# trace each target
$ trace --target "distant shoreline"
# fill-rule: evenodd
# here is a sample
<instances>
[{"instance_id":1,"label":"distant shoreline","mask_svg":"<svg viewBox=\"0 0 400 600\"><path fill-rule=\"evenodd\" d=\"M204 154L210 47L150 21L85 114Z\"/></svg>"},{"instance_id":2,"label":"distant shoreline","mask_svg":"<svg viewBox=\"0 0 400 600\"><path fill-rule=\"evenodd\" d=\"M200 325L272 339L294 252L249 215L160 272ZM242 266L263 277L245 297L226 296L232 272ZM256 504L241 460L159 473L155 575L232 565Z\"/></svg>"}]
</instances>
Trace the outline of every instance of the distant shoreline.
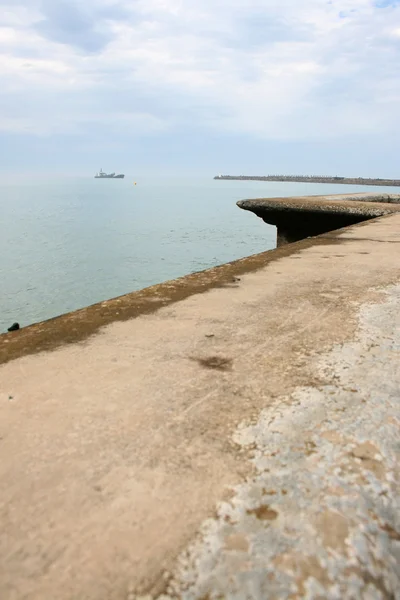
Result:
<instances>
[{"instance_id":1,"label":"distant shoreline","mask_svg":"<svg viewBox=\"0 0 400 600\"><path fill-rule=\"evenodd\" d=\"M400 180L394 179L368 178L337 177L317 176L301 176L279 175L257 176L250 176L242 175L238 176L226 175L218 175L213 178L216 180L246 180L261 181L284 182L324 183L335 184L365 185L378 186L400 186Z\"/></svg>"}]
</instances>

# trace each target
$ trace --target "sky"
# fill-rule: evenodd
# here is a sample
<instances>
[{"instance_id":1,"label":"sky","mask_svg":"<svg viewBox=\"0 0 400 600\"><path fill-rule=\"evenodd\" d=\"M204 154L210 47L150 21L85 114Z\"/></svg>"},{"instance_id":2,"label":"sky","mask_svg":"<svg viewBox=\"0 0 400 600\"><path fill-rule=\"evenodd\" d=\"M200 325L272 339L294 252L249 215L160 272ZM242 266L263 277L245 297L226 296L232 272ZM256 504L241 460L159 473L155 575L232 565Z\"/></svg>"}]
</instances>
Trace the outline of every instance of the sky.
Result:
<instances>
[{"instance_id":1,"label":"sky","mask_svg":"<svg viewBox=\"0 0 400 600\"><path fill-rule=\"evenodd\" d=\"M93 174L99 169L151 174L313 174L390 177L400 178L398 143L400 132L400 0L84 0L0 0L0 172Z\"/></svg>"}]
</instances>

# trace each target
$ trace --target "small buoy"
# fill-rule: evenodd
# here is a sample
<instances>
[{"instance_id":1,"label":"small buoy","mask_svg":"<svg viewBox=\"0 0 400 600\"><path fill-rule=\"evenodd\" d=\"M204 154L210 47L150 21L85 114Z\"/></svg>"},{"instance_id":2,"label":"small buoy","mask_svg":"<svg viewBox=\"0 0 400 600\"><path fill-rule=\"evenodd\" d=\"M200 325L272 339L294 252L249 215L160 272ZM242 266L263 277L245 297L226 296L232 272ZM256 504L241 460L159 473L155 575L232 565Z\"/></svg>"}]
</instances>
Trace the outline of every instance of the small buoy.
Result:
<instances>
[{"instance_id":1,"label":"small buoy","mask_svg":"<svg viewBox=\"0 0 400 600\"><path fill-rule=\"evenodd\" d=\"M15 322L9 329L8 327L8 332L11 332L16 331L20 329L20 327L19 323Z\"/></svg>"},{"instance_id":2,"label":"small buoy","mask_svg":"<svg viewBox=\"0 0 400 600\"><path fill-rule=\"evenodd\" d=\"M136 186L136 182L134 182L135 187Z\"/></svg>"}]
</instances>

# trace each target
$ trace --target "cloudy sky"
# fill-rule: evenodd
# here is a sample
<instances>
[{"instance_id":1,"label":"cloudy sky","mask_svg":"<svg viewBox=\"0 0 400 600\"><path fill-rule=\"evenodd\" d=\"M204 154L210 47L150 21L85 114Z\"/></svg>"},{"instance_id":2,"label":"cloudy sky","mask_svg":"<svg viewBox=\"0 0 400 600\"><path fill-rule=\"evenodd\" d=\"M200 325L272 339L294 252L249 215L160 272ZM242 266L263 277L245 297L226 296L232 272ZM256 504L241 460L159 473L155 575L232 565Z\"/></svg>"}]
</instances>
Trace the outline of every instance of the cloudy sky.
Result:
<instances>
[{"instance_id":1,"label":"cloudy sky","mask_svg":"<svg viewBox=\"0 0 400 600\"><path fill-rule=\"evenodd\" d=\"M297 172L400 177L399 143L400 129L400 0L84 0L0 0L0 170L10 172L45 171L83 173L102 168L142 173L293 173Z\"/></svg>"}]
</instances>

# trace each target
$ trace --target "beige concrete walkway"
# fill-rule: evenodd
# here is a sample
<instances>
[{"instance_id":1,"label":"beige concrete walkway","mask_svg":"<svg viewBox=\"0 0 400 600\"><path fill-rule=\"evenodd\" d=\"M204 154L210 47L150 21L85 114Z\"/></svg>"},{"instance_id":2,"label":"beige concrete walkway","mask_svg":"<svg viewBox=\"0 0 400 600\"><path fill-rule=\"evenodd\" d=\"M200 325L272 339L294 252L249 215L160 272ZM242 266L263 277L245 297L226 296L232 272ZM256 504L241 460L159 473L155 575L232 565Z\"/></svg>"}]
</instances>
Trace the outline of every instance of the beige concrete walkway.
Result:
<instances>
[{"instance_id":1,"label":"beige concrete walkway","mask_svg":"<svg viewBox=\"0 0 400 600\"><path fill-rule=\"evenodd\" d=\"M155 287L133 319L112 323L89 332L73 344L67 326L79 328L79 319L102 313L100 307L1 337L3 364L0 368L0 600L131 600L141 594L188 599L243 598L398 598L400 532L398 487L400 308L400 215L393 215L318 238L187 279L194 294L173 303L178 282ZM49 352L36 353L34 337L51 341ZM134 294L119 301L122 307L132 306L140 296ZM240 280L228 276L240 269Z\"/></svg>"}]
</instances>

